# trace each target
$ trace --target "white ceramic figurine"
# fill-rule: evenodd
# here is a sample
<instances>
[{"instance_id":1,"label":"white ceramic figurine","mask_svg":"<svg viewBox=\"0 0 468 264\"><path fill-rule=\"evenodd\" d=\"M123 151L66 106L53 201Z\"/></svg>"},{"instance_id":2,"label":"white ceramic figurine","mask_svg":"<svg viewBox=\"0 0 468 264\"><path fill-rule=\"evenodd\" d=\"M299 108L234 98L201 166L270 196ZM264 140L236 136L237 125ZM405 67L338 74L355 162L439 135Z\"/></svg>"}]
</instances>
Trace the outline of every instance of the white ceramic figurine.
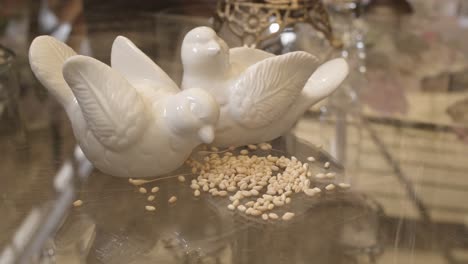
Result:
<instances>
[{"instance_id":1,"label":"white ceramic figurine","mask_svg":"<svg viewBox=\"0 0 468 264\"><path fill-rule=\"evenodd\" d=\"M329 61L318 67L318 60L311 54L299 51L277 56L260 50L242 47L229 49L228 45L209 27L199 27L192 30L185 36L182 46L182 59L184 70L182 89L186 90L196 86L207 90L216 98L221 108L221 114L216 130L214 145L221 146L237 146L258 143L272 140L280 136L289 130L301 115L314 104L328 96L338 87L348 74L348 65L344 59L336 59Z\"/></svg>"},{"instance_id":2,"label":"white ceramic figurine","mask_svg":"<svg viewBox=\"0 0 468 264\"><path fill-rule=\"evenodd\" d=\"M78 143L89 160L101 171L118 177L148 177L162 175L180 167L196 146L202 143L211 143L214 137L214 128L219 116L219 107L213 97L205 91L197 88L180 92L177 86L163 71L126 38L118 37L114 42L112 49L112 68L92 58L78 55L71 48L51 37L41 35L32 42L29 53L30 64L37 78L64 107L72 124L74 133Z\"/></svg>"}]
</instances>

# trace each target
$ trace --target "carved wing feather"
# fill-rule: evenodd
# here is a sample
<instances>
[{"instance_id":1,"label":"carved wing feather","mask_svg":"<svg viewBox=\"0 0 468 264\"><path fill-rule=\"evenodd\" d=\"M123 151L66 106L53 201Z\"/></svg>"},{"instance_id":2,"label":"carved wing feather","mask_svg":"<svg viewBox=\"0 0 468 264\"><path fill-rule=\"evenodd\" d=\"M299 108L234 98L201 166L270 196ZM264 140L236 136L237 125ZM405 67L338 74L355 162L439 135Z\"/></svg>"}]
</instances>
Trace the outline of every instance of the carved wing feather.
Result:
<instances>
[{"instance_id":1,"label":"carved wing feather","mask_svg":"<svg viewBox=\"0 0 468 264\"><path fill-rule=\"evenodd\" d=\"M281 117L297 99L307 80L317 67L318 59L314 56L305 52L295 52L265 59L249 67L236 82L231 89L231 99L229 105L231 115L243 126L249 128L256 128L266 126Z\"/></svg>"},{"instance_id":2,"label":"carved wing feather","mask_svg":"<svg viewBox=\"0 0 468 264\"><path fill-rule=\"evenodd\" d=\"M148 114L145 110L145 106L144 102L132 85L115 70L103 63L92 58L78 55L74 56L67 60L63 68L63 75L66 81L72 90L80 106L86 121L91 131L100 142L107 147L114 150L118 150L126 147L133 143L144 131L148 120Z\"/></svg>"}]
</instances>

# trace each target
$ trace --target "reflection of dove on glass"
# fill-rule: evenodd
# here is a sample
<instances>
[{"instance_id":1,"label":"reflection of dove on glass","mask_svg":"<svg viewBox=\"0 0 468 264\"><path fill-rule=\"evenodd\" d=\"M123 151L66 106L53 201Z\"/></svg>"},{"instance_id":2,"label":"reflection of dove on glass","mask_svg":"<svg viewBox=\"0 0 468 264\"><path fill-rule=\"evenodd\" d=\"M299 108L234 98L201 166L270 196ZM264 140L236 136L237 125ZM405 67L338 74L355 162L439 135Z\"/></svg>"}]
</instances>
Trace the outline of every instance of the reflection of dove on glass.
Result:
<instances>
[{"instance_id":1,"label":"reflection of dove on glass","mask_svg":"<svg viewBox=\"0 0 468 264\"><path fill-rule=\"evenodd\" d=\"M216 98L221 108L221 114L216 130L214 145L223 146L237 146L262 142L272 140L282 135L290 129L301 115L314 104L328 96L338 87L348 74L348 65L344 59L335 59L327 62L317 68L318 60L311 54L300 51L277 56L260 50L242 47L229 49L226 43L211 29L207 27L199 27L192 30L186 35L182 45L182 59L184 70L182 89L191 89L191 87L200 87L207 90Z\"/></svg>"},{"instance_id":2,"label":"reflection of dove on glass","mask_svg":"<svg viewBox=\"0 0 468 264\"><path fill-rule=\"evenodd\" d=\"M114 176L125 177L146 177L162 175L178 168L185 161L196 146L202 143L211 143L214 137L214 128L219 116L219 106L210 94L201 89L192 89L180 92L177 86L157 65L126 38L120 36L114 41L112 49L112 68L92 58L78 55L71 48L51 37L41 35L32 42L29 55L31 67L37 78L64 107L72 124L74 133L78 143L89 160L99 169Z\"/></svg>"}]
</instances>

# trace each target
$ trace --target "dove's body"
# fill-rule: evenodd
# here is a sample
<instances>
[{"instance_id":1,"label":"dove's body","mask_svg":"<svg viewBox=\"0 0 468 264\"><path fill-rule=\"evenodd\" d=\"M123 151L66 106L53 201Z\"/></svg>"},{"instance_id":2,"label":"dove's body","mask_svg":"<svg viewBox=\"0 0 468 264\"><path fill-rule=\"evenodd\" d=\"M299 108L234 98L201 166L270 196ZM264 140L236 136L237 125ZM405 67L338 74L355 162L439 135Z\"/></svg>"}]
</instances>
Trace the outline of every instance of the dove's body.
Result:
<instances>
[{"instance_id":1,"label":"dove's body","mask_svg":"<svg viewBox=\"0 0 468 264\"><path fill-rule=\"evenodd\" d=\"M318 60L312 55L305 52L294 52L278 56L257 49L243 48L235 48L229 49L223 40L219 38L211 28L200 27L194 29L187 34L182 45L182 58L184 70L182 89L190 89L195 86L205 89L213 95L220 105L220 119L217 124L214 145L219 146L236 146L259 143L272 140L287 132L307 109L333 92L349 73L347 63L342 59L331 60L318 68Z\"/></svg>"},{"instance_id":2,"label":"dove's body","mask_svg":"<svg viewBox=\"0 0 468 264\"><path fill-rule=\"evenodd\" d=\"M219 108L213 97L202 90L196 89L192 93L179 92L177 87L166 74L128 40L119 36L114 43L112 51L112 68L92 58L76 55L72 49L50 37L41 36L35 39L30 47L30 64L36 76L64 107L71 122L76 139L87 158L101 171L118 177L146 177L159 176L177 169L189 156L194 148L203 142L210 143L213 139L213 133L210 134L210 128L215 125L219 114Z\"/></svg>"}]
</instances>

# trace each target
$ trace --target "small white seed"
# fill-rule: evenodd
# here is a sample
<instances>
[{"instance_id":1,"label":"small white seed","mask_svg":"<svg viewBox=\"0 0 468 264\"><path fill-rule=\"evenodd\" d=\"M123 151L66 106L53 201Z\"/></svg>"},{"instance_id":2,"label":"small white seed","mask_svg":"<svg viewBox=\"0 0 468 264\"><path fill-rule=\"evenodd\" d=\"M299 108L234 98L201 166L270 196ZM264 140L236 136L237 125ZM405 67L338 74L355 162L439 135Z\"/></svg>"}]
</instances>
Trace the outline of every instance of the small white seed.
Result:
<instances>
[{"instance_id":1,"label":"small white seed","mask_svg":"<svg viewBox=\"0 0 468 264\"><path fill-rule=\"evenodd\" d=\"M156 186L151 189L151 193L157 193L159 191L159 187Z\"/></svg>"},{"instance_id":2,"label":"small white seed","mask_svg":"<svg viewBox=\"0 0 468 264\"><path fill-rule=\"evenodd\" d=\"M250 192L251 195L254 196L258 196L259 194L259 193L256 189L252 189Z\"/></svg>"},{"instance_id":3,"label":"small white seed","mask_svg":"<svg viewBox=\"0 0 468 264\"><path fill-rule=\"evenodd\" d=\"M274 219L275 220L279 218L277 214L275 213L269 213L268 215L270 219Z\"/></svg>"},{"instance_id":4,"label":"small white seed","mask_svg":"<svg viewBox=\"0 0 468 264\"><path fill-rule=\"evenodd\" d=\"M350 188L350 184L346 183L340 183L338 184L340 188L347 189L345 188Z\"/></svg>"},{"instance_id":5,"label":"small white seed","mask_svg":"<svg viewBox=\"0 0 468 264\"><path fill-rule=\"evenodd\" d=\"M175 203L177 201L177 197L175 196L171 196L173 197L169 197L171 198L167 201L170 203Z\"/></svg>"},{"instance_id":6,"label":"small white seed","mask_svg":"<svg viewBox=\"0 0 468 264\"><path fill-rule=\"evenodd\" d=\"M227 196L228 192L227 194L227 191L223 190L221 191L220 192L219 190L218 195L222 197Z\"/></svg>"},{"instance_id":7,"label":"small white seed","mask_svg":"<svg viewBox=\"0 0 468 264\"><path fill-rule=\"evenodd\" d=\"M311 156L310 155L307 159L308 161L313 162L315 161L315 158Z\"/></svg>"},{"instance_id":8,"label":"small white seed","mask_svg":"<svg viewBox=\"0 0 468 264\"><path fill-rule=\"evenodd\" d=\"M196 197L200 196L200 192L197 188L194 192L194 196Z\"/></svg>"},{"instance_id":9,"label":"small white seed","mask_svg":"<svg viewBox=\"0 0 468 264\"><path fill-rule=\"evenodd\" d=\"M155 195L150 195L147 197L147 201L154 201L155 199Z\"/></svg>"},{"instance_id":10,"label":"small white seed","mask_svg":"<svg viewBox=\"0 0 468 264\"><path fill-rule=\"evenodd\" d=\"M323 173L318 173L314 176L319 179L325 178L325 174Z\"/></svg>"},{"instance_id":11,"label":"small white seed","mask_svg":"<svg viewBox=\"0 0 468 264\"><path fill-rule=\"evenodd\" d=\"M285 199L285 203L288 204L291 202L291 199L292 198L288 197Z\"/></svg>"},{"instance_id":12,"label":"small white seed","mask_svg":"<svg viewBox=\"0 0 468 264\"><path fill-rule=\"evenodd\" d=\"M268 204L267 209L270 210L274 209L275 205L273 204Z\"/></svg>"},{"instance_id":13,"label":"small white seed","mask_svg":"<svg viewBox=\"0 0 468 264\"><path fill-rule=\"evenodd\" d=\"M150 211L155 211L156 210L155 206L147 205L145 206L145 210Z\"/></svg>"},{"instance_id":14,"label":"small white seed","mask_svg":"<svg viewBox=\"0 0 468 264\"><path fill-rule=\"evenodd\" d=\"M81 200L77 200L73 202L73 206L75 207L79 207L83 205L83 201Z\"/></svg>"},{"instance_id":15,"label":"small white seed","mask_svg":"<svg viewBox=\"0 0 468 264\"><path fill-rule=\"evenodd\" d=\"M308 171L306 175L308 176L306 177L311 177L312 176L312 172Z\"/></svg>"},{"instance_id":16,"label":"small white seed","mask_svg":"<svg viewBox=\"0 0 468 264\"><path fill-rule=\"evenodd\" d=\"M255 204L255 201L250 201L244 204L246 205L244 206L251 207Z\"/></svg>"},{"instance_id":17,"label":"small white seed","mask_svg":"<svg viewBox=\"0 0 468 264\"><path fill-rule=\"evenodd\" d=\"M270 167L272 171L279 171L279 168L277 166L273 165Z\"/></svg>"},{"instance_id":18,"label":"small white seed","mask_svg":"<svg viewBox=\"0 0 468 264\"><path fill-rule=\"evenodd\" d=\"M237 208L238 210L242 212L246 211L246 207L245 206L241 204L242 205L238 205Z\"/></svg>"},{"instance_id":19,"label":"small white seed","mask_svg":"<svg viewBox=\"0 0 468 264\"><path fill-rule=\"evenodd\" d=\"M257 210L252 208L252 211L250 213L251 215L255 216L259 216L263 213L259 210Z\"/></svg>"},{"instance_id":20,"label":"small white seed","mask_svg":"<svg viewBox=\"0 0 468 264\"><path fill-rule=\"evenodd\" d=\"M314 187L312 190L317 193L320 193L321 191L321 189L317 187Z\"/></svg>"},{"instance_id":21,"label":"small white seed","mask_svg":"<svg viewBox=\"0 0 468 264\"><path fill-rule=\"evenodd\" d=\"M334 178L336 174L332 172L328 172L330 173L326 173L326 177L329 178Z\"/></svg>"},{"instance_id":22,"label":"small white seed","mask_svg":"<svg viewBox=\"0 0 468 264\"><path fill-rule=\"evenodd\" d=\"M330 166L330 162L325 162L324 167L326 169L328 169Z\"/></svg>"},{"instance_id":23,"label":"small white seed","mask_svg":"<svg viewBox=\"0 0 468 264\"><path fill-rule=\"evenodd\" d=\"M227 186L227 191L232 192L236 191L237 189L237 187L235 186L229 186L228 188Z\"/></svg>"},{"instance_id":24,"label":"small white seed","mask_svg":"<svg viewBox=\"0 0 468 264\"><path fill-rule=\"evenodd\" d=\"M244 149L240 151L240 154L243 155L248 155L249 151L245 149Z\"/></svg>"},{"instance_id":25,"label":"small white seed","mask_svg":"<svg viewBox=\"0 0 468 264\"><path fill-rule=\"evenodd\" d=\"M232 204L236 207L239 205L240 201L236 199L237 200L234 200Z\"/></svg>"},{"instance_id":26,"label":"small white seed","mask_svg":"<svg viewBox=\"0 0 468 264\"><path fill-rule=\"evenodd\" d=\"M191 189L196 190L200 189L200 186L196 183L192 183L190 186Z\"/></svg>"},{"instance_id":27,"label":"small white seed","mask_svg":"<svg viewBox=\"0 0 468 264\"><path fill-rule=\"evenodd\" d=\"M255 145L251 145L253 144L249 145L248 144L248 148L252 150L257 150L257 146Z\"/></svg>"},{"instance_id":28,"label":"small white seed","mask_svg":"<svg viewBox=\"0 0 468 264\"><path fill-rule=\"evenodd\" d=\"M283 214L282 219L286 221L291 220L295 215L294 213L290 212L285 212L287 213Z\"/></svg>"},{"instance_id":29,"label":"small white seed","mask_svg":"<svg viewBox=\"0 0 468 264\"><path fill-rule=\"evenodd\" d=\"M140 187L139 190L139 192L143 194L147 193L147 192L146 188L142 187Z\"/></svg>"},{"instance_id":30,"label":"small white seed","mask_svg":"<svg viewBox=\"0 0 468 264\"><path fill-rule=\"evenodd\" d=\"M262 219L266 221L266 220L270 219L269 218L268 214L264 214L266 213L262 214Z\"/></svg>"},{"instance_id":31,"label":"small white seed","mask_svg":"<svg viewBox=\"0 0 468 264\"><path fill-rule=\"evenodd\" d=\"M327 191L331 191L335 189L335 185L334 184L330 184L325 187L325 188Z\"/></svg>"},{"instance_id":32,"label":"small white seed","mask_svg":"<svg viewBox=\"0 0 468 264\"><path fill-rule=\"evenodd\" d=\"M232 204L230 204L226 207L230 210L235 210L235 206Z\"/></svg>"},{"instance_id":33,"label":"small white seed","mask_svg":"<svg viewBox=\"0 0 468 264\"><path fill-rule=\"evenodd\" d=\"M178 177L178 181L181 182L185 182L186 179L185 178L183 175L179 175Z\"/></svg>"},{"instance_id":34,"label":"small white seed","mask_svg":"<svg viewBox=\"0 0 468 264\"><path fill-rule=\"evenodd\" d=\"M317 192L313 189L305 189L304 192L307 196L313 196L317 194Z\"/></svg>"}]
</instances>

